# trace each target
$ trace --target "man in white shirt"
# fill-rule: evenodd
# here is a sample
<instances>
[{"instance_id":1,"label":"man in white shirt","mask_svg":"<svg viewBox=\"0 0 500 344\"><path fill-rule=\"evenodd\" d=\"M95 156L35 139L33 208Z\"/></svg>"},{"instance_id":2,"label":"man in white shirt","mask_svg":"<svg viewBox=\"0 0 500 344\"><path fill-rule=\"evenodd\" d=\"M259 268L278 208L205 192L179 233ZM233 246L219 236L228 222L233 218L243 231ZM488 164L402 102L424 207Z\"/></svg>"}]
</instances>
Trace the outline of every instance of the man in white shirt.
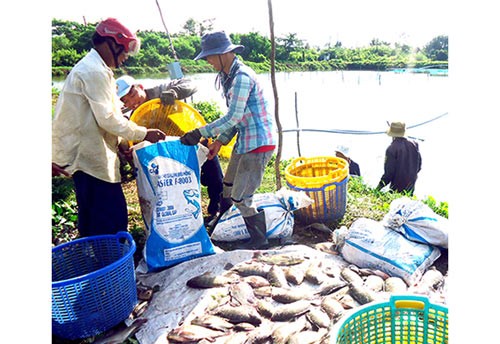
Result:
<instances>
[{"instance_id":1,"label":"man in white shirt","mask_svg":"<svg viewBox=\"0 0 500 344\"><path fill-rule=\"evenodd\" d=\"M156 142L166 137L161 130L142 127L126 119L121 112L112 68L118 68L130 55L138 52L140 45L139 38L114 18L108 18L97 25L92 39L93 49L73 67L66 79L57 102L52 127L52 176L63 175L72 176L74 182L78 211L78 229L81 236L109 234L127 230L128 216L126 201L121 187L120 162L117 154L120 140L127 140Z\"/></svg>"}]
</instances>

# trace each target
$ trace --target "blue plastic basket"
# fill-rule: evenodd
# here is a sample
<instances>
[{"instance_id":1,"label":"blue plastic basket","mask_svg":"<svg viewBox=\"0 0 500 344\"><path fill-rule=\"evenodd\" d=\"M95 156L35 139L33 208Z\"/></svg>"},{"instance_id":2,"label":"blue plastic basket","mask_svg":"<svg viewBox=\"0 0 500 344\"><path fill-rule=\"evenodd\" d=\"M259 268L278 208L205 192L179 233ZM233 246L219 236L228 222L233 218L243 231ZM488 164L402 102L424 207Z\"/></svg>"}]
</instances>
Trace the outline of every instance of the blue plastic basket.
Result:
<instances>
[{"instance_id":1,"label":"blue plastic basket","mask_svg":"<svg viewBox=\"0 0 500 344\"><path fill-rule=\"evenodd\" d=\"M97 335L117 325L128 317L137 303L137 291L133 255L136 249L136 245L130 234L126 232L120 232L115 235L103 235L87 237L76 240L52 248L52 330L54 335L67 339L83 338Z\"/></svg>"},{"instance_id":2,"label":"blue plastic basket","mask_svg":"<svg viewBox=\"0 0 500 344\"><path fill-rule=\"evenodd\" d=\"M328 183L320 187L308 187L304 188L295 186L288 182L286 183L291 190L300 191L304 191L314 202L311 206L299 209L296 212L297 219L305 223L335 221L341 219L344 215L346 210L347 196L347 190L348 176L341 181Z\"/></svg>"}]
</instances>

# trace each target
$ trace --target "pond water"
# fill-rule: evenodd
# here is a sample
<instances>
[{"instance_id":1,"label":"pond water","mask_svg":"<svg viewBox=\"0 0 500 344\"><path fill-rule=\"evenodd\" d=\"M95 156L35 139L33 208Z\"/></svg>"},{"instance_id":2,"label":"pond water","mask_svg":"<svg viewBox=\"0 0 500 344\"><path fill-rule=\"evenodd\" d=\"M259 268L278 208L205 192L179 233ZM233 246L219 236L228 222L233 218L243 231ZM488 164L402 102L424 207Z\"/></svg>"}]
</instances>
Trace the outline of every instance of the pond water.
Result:
<instances>
[{"instance_id":1,"label":"pond water","mask_svg":"<svg viewBox=\"0 0 500 344\"><path fill-rule=\"evenodd\" d=\"M448 195L452 186L447 177L451 172L446 160L448 148L447 133L453 125L453 118L448 113L450 96L449 91L449 79L445 76L432 76L422 73L405 73L362 71L333 71L329 72L282 72L275 74L279 101L279 118L283 131L282 160L299 156L298 140L300 145L300 152L303 157L322 156L333 156L338 144L349 147L351 158L359 164L364 181L371 186L376 186L383 172L385 150L392 140L385 133L389 121L405 121L408 128L407 135L418 139L423 161L422 169L418 178L415 192L418 197L432 196L441 201L448 201ZM220 92L214 88L215 73L204 73L185 76L196 82L199 91L193 96L192 101L216 101L224 112L226 106ZM274 99L270 73L258 75L270 102L270 110L274 111ZM167 76L139 77L138 79L146 88L168 80ZM54 86L60 88L63 80L54 80ZM297 117L301 131L297 136ZM329 132L306 131L307 129L324 130Z\"/></svg>"}]
</instances>

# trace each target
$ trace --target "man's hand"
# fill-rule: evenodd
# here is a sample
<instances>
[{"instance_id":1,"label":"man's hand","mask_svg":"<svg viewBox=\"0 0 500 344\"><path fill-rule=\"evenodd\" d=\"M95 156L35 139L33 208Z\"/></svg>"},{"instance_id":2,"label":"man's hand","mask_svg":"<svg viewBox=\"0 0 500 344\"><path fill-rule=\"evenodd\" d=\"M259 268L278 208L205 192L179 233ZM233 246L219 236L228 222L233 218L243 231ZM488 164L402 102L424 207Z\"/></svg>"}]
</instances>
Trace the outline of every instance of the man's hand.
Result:
<instances>
[{"instance_id":1,"label":"man's hand","mask_svg":"<svg viewBox=\"0 0 500 344\"><path fill-rule=\"evenodd\" d=\"M158 129L147 129L147 133L144 139L152 143L155 143L161 140L165 139L166 135L164 132Z\"/></svg>"},{"instance_id":2,"label":"man's hand","mask_svg":"<svg viewBox=\"0 0 500 344\"><path fill-rule=\"evenodd\" d=\"M213 143L208 146L209 150L209 154L208 152L207 157L208 160L212 160L219 152L222 145L223 144L219 141L215 140Z\"/></svg>"},{"instance_id":3,"label":"man's hand","mask_svg":"<svg viewBox=\"0 0 500 344\"><path fill-rule=\"evenodd\" d=\"M198 144L202 136L198 128L184 134L180 139L180 140L182 144L192 146Z\"/></svg>"},{"instance_id":4,"label":"man's hand","mask_svg":"<svg viewBox=\"0 0 500 344\"><path fill-rule=\"evenodd\" d=\"M63 175L69 177L70 177L70 175L64 168L60 166L55 163L52 163L52 176L54 177Z\"/></svg>"},{"instance_id":5,"label":"man's hand","mask_svg":"<svg viewBox=\"0 0 500 344\"><path fill-rule=\"evenodd\" d=\"M163 91L160 96L161 103L164 105L174 105L175 103L175 99L177 99L177 95L175 91L172 89L164 91Z\"/></svg>"}]
</instances>

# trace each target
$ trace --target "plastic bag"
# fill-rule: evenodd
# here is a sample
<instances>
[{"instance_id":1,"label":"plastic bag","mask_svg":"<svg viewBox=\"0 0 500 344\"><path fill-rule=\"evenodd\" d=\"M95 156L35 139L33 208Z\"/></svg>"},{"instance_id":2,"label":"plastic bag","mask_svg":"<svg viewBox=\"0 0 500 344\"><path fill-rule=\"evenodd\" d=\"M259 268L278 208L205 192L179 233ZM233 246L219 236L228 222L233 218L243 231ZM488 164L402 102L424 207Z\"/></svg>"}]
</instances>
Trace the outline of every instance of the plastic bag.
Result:
<instances>
[{"instance_id":1,"label":"plastic bag","mask_svg":"<svg viewBox=\"0 0 500 344\"><path fill-rule=\"evenodd\" d=\"M147 266L146 271L143 264L139 272L151 272L174 265L183 261L214 253L214 247L208 236L204 223L201 205L200 180L200 166L204 163L208 149L201 145L191 146L183 145L177 137L167 137L167 141L161 141L154 144L144 141L134 146L133 156L137 174L137 184L139 200L142 214L146 229L146 241L143 252L143 257Z\"/></svg>"},{"instance_id":2,"label":"plastic bag","mask_svg":"<svg viewBox=\"0 0 500 344\"><path fill-rule=\"evenodd\" d=\"M412 200L406 197L394 199L391 203L389 212L384 217L382 223L387 227L402 234L408 239L416 242L438 246L444 248L448 249L448 219L434 213L432 209L422 202L417 200Z\"/></svg>"},{"instance_id":3,"label":"plastic bag","mask_svg":"<svg viewBox=\"0 0 500 344\"><path fill-rule=\"evenodd\" d=\"M423 274L435 261L441 254L440 250L435 247L411 241L407 239L399 233L387 228L380 222L365 218L360 218L353 222L344 239L344 243L340 250L342 255L345 260L360 267L365 268L378 269L392 276L404 279L408 285L412 285L420 280Z\"/></svg>"},{"instance_id":4,"label":"plastic bag","mask_svg":"<svg viewBox=\"0 0 500 344\"><path fill-rule=\"evenodd\" d=\"M267 233L266 234L268 238L288 238L293 234L294 218L293 211L311 205L314 201L304 192L294 191L283 188L275 193L254 194L254 201L258 209L262 209L265 213ZM233 205L229 210L224 213L214 229L210 239L217 241L227 242L251 238L250 237L243 219L238 209Z\"/></svg>"}]
</instances>

